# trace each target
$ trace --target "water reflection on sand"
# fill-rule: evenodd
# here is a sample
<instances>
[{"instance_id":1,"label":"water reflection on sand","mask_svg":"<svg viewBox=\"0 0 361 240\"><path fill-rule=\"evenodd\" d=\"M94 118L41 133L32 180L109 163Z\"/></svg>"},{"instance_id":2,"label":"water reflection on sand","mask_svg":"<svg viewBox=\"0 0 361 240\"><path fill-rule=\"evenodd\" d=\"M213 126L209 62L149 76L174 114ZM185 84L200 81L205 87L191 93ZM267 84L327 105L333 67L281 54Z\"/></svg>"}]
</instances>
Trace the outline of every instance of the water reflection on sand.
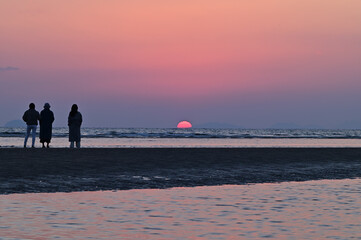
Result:
<instances>
[{"instance_id":1,"label":"water reflection on sand","mask_svg":"<svg viewBox=\"0 0 361 240\"><path fill-rule=\"evenodd\" d=\"M280 147L297 147L301 148L306 147L357 147L357 148L361 147L361 139L320 139L300 138L294 139L290 138L274 139L258 139L260 138L244 139L216 138L203 138L199 139L195 138L82 138L82 147L89 148L217 148L217 147L221 148L258 147L265 148ZM0 147L15 147L19 148L23 147L23 143L24 139L19 137L0 137ZM70 146L67 138L53 138L50 147L55 148L66 148ZM40 143L36 143L35 146L40 147Z\"/></svg>"},{"instance_id":2,"label":"water reflection on sand","mask_svg":"<svg viewBox=\"0 0 361 240\"><path fill-rule=\"evenodd\" d=\"M177 188L162 190L138 190L120 191L24 194L0 195L0 237L7 238L48 239L50 238L81 239L88 237L96 239L113 239L121 237L125 239L251 239L267 238L282 239L349 239L354 237L360 239L361 235L361 179L350 179L346 180L326 180L302 182L288 182L277 184L261 184L237 186L233 185L187 188Z\"/></svg>"}]
</instances>

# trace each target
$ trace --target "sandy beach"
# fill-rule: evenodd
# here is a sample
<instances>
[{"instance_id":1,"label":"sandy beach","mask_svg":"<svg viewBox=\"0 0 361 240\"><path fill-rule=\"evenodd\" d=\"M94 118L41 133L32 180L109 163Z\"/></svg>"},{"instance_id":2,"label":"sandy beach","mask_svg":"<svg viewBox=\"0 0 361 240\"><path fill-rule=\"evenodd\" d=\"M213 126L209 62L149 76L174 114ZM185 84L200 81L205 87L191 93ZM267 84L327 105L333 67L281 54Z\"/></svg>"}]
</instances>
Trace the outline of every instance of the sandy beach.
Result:
<instances>
[{"instance_id":1,"label":"sandy beach","mask_svg":"<svg viewBox=\"0 0 361 240\"><path fill-rule=\"evenodd\" d=\"M63 148L51 149L26 149L4 148L0 150L0 193L55 192L130 189L183 187L229 184L239 184L326 179L336 179L361 177L361 149L357 148L202 148L127 148L123 149L107 148L67 149Z\"/></svg>"}]
</instances>

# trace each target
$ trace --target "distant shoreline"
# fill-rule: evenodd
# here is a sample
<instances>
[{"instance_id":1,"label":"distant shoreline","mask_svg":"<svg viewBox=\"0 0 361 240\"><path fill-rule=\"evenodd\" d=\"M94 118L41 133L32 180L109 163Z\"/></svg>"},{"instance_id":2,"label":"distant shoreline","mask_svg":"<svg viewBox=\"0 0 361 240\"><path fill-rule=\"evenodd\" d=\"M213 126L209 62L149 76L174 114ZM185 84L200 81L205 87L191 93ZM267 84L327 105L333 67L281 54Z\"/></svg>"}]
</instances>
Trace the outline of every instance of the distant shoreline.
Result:
<instances>
[{"instance_id":1,"label":"distant shoreline","mask_svg":"<svg viewBox=\"0 0 361 240\"><path fill-rule=\"evenodd\" d=\"M361 177L361 148L96 148L68 149L64 148L42 149L0 148L0 194L38 192L60 192L106 190L118 190L152 188L186 187L231 184L267 183L273 182L352 178Z\"/></svg>"}]
</instances>

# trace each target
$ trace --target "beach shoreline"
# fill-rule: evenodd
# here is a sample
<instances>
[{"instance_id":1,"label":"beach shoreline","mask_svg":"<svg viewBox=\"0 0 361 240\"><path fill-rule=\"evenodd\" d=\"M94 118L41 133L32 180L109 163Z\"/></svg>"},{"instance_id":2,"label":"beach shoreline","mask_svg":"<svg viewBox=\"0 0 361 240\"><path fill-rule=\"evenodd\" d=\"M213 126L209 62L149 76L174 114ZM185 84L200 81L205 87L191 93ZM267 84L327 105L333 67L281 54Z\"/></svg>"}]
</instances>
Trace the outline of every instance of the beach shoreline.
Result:
<instances>
[{"instance_id":1,"label":"beach shoreline","mask_svg":"<svg viewBox=\"0 0 361 240\"><path fill-rule=\"evenodd\" d=\"M361 177L361 148L92 148L74 149L60 148L40 149L0 148L0 194L38 192L59 192L136 189L205 186L229 184L241 184L315 180L322 179L333 179L356 178Z\"/></svg>"}]
</instances>

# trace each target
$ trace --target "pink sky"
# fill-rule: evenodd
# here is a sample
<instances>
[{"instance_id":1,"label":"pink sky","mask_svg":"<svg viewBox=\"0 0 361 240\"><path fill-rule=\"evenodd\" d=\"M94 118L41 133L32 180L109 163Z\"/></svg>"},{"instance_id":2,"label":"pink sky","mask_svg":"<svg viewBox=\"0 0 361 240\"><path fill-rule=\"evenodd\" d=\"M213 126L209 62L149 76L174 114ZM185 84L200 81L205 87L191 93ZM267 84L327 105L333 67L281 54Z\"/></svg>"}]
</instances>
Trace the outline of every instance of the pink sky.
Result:
<instances>
[{"instance_id":1,"label":"pink sky","mask_svg":"<svg viewBox=\"0 0 361 240\"><path fill-rule=\"evenodd\" d=\"M10 116L0 116L0 125L9 120L18 118L16 114L24 110L30 100L39 104L48 101L58 104L60 113L68 111L68 105L74 102L82 104L91 116L95 115L86 104L99 107L108 106L115 107L127 102L120 111L126 112L128 108L138 108L139 112L133 109L132 118L123 122L119 119L121 126L131 126L135 119L145 114L152 119L150 126L158 126L159 119L141 110L151 106L155 110L154 115L160 115L166 126L172 126L172 122L186 118L197 122L220 121L246 126L255 121L231 113L236 107L252 116L252 109L261 109L272 101L279 111L270 117L270 124L281 121L290 121L308 124L323 124L330 116L298 119L276 117L284 115L292 108L288 104L295 98L293 104L299 104L298 112L304 110L302 116L311 114L305 110L312 101L320 108L333 107L341 101L331 102L337 96L349 106L355 99L346 100L361 87L361 1L311 0L294 1L282 0L230 1L201 0L170 1L166 0L102 1L98 0L52 1L12 1L0 0L0 68L1 100L0 109ZM361 120L361 115L345 114L341 103L336 112L346 117L337 121ZM223 110L214 115L206 111L197 115L200 108L206 109L218 106ZM4 106L4 99L10 100L15 104L11 107ZM108 124L99 118L92 125ZM164 120L165 112L178 108ZM261 127L268 122L261 121L252 127ZM19 68L15 71L5 70L9 66ZM322 102L324 98L329 98L329 105ZM240 102L253 104L236 105Z\"/></svg>"}]
</instances>

